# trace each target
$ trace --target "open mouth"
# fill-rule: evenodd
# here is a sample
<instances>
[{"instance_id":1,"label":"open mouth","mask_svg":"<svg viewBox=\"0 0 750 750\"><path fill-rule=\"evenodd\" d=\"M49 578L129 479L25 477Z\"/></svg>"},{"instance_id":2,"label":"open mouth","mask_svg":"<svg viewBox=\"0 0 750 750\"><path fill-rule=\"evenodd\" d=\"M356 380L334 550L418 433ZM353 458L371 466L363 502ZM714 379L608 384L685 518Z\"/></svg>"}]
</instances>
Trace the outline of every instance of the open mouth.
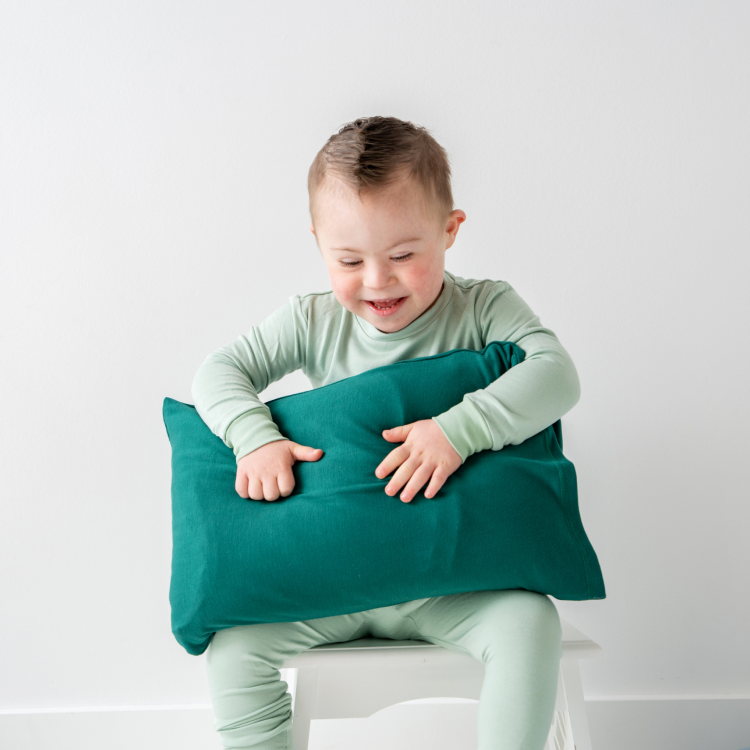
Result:
<instances>
[{"instance_id":1,"label":"open mouth","mask_svg":"<svg viewBox=\"0 0 750 750\"><path fill-rule=\"evenodd\" d=\"M364 300L370 309L377 315L381 316L393 314L396 311L401 307L406 297L390 300L383 300L376 304L376 303L370 300Z\"/></svg>"}]
</instances>

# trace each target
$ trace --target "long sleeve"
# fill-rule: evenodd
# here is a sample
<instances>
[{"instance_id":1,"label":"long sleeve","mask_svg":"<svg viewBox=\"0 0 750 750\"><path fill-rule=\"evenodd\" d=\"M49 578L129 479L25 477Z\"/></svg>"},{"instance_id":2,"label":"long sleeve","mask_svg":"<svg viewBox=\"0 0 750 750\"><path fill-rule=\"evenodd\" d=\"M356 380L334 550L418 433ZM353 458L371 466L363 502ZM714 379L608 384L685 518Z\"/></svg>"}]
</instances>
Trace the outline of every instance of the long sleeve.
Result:
<instances>
[{"instance_id":1,"label":"long sleeve","mask_svg":"<svg viewBox=\"0 0 750 750\"><path fill-rule=\"evenodd\" d=\"M484 346L492 341L511 341L525 351L525 360L509 370L486 388L466 394L461 403L434 418L464 462L469 455L485 449L500 450L507 444L518 444L557 421L577 403L580 397L580 381L573 361L554 333L542 325L539 318L507 282L499 282L492 286L482 305L478 305L475 311Z\"/></svg>"},{"instance_id":2,"label":"long sleeve","mask_svg":"<svg viewBox=\"0 0 750 750\"><path fill-rule=\"evenodd\" d=\"M285 439L272 419L270 411L257 395L270 385L290 373L305 366L305 350L304 346L306 321L293 297L288 304L278 309L248 333L209 355L199 367L192 384L192 394L196 410L208 427L233 450L238 461L245 455L269 442Z\"/></svg>"}]
</instances>

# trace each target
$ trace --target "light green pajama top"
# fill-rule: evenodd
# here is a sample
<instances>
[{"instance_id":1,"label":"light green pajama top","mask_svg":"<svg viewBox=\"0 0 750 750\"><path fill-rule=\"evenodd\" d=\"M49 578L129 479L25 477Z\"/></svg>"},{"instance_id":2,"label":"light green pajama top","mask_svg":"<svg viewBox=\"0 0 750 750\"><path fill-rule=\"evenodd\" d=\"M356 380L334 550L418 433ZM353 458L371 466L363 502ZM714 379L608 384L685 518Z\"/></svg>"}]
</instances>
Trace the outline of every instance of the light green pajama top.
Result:
<instances>
[{"instance_id":1,"label":"light green pajama top","mask_svg":"<svg viewBox=\"0 0 750 750\"><path fill-rule=\"evenodd\" d=\"M238 459L267 443L288 438L280 433L268 408L257 396L270 384L301 368L314 389L396 361L434 355L461 348L479 351L492 341L512 341L525 351L525 359L485 388L465 394L462 401L441 414L431 415L463 461L474 453L485 449L500 450L506 445L520 443L554 423L576 404L580 396L579 378L572 359L551 329L546 328L508 282L460 278L445 270L442 293L428 311L401 330L391 333L380 332L374 325L344 308L330 291L290 296L289 301L244 335L209 355L198 369L191 388L196 410L210 429L232 449Z\"/></svg>"}]
</instances>

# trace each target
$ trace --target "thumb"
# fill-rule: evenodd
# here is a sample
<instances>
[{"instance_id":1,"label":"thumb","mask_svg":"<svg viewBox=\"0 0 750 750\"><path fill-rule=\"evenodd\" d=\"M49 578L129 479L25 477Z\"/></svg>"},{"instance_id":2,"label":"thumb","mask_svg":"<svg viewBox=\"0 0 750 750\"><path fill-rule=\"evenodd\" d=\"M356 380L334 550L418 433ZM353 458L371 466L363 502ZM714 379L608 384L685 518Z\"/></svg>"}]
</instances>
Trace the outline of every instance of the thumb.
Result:
<instances>
[{"instance_id":1,"label":"thumb","mask_svg":"<svg viewBox=\"0 0 750 750\"><path fill-rule=\"evenodd\" d=\"M318 461L322 456L322 450L320 449L295 444L292 449L295 460L302 461Z\"/></svg>"},{"instance_id":2,"label":"thumb","mask_svg":"<svg viewBox=\"0 0 750 750\"><path fill-rule=\"evenodd\" d=\"M389 440L393 440L400 441L404 440L409 431L410 425L403 425L388 429L383 431L383 435L385 439Z\"/></svg>"}]
</instances>

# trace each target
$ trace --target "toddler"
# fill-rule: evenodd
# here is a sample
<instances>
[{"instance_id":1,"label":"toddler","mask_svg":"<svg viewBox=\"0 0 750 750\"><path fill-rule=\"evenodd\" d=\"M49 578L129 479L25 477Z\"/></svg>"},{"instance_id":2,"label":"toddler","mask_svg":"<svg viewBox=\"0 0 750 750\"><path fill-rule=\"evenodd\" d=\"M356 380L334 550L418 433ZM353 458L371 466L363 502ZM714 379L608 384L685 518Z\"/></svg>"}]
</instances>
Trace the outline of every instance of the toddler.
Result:
<instances>
[{"instance_id":1,"label":"toddler","mask_svg":"<svg viewBox=\"0 0 750 750\"><path fill-rule=\"evenodd\" d=\"M207 357L194 378L192 393L198 414L237 456L236 490L239 498L270 502L292 494L294 461L320 461L322 450L284 438L258 394L288 373L301 369L316 388L373 368L461 348L480 350L491 341L512 341L524 350L526 359L484 389L466 394L461 403L429 419L391 427L382 435L394 448L373 471L378 478L391 477L384 492L408 504L420 491L439 502L441 487L472 453L518 444L554 423L577 403L581 390L573 361L554 335L506 281L463 279L445 270L445 253L453 244L466 213L453 207L448 155L425 129L392 117L369 117L350 122L329 138L308 170L311 228L330 277L332 291L296 295L247 333ZM216 632L207 651L207 668L217 730L224 748L286 750L292 747L291 697L278 671L287 659L313 646L368 637L425 640L484 662L485 675L478 708L478 750L542 750L552 723L561 653L561 627L556 607L546 595L519 589L478 591L411 601L356 613L304 621L239 626Z\"/></svg>"}]
</instances>

